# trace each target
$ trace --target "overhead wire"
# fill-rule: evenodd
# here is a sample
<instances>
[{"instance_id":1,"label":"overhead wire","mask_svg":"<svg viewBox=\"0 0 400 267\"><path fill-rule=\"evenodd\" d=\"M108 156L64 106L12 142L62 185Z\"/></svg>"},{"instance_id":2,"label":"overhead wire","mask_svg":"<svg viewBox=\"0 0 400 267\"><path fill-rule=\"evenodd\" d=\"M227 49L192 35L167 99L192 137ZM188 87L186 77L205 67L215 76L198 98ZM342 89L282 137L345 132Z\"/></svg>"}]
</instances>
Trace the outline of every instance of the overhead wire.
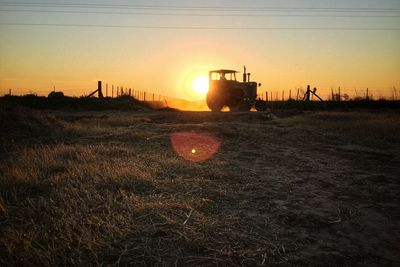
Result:
<instances>
[{"instance_id":1,"label":"overhead wire","mask_svg":"<svg viewBox=\"0 0 400 267\"><path fill-rule=\"evenodd\" d=\"M15 23L1 22L0 26L40 26L63 27L81 27L104 28L111 28L152 29L184 30L320 30L357 31L399 31L400 28L396 28L378 27L374 28L364 27L299 27L215 27L193 26L155 26L133 25L117 25L95 24L73 24L51 23Z\"/></svg>"},{"instance_id":2,"label":"overhead wire","mask_svg":"<svg viewBox=\"0 0 400 267\"><path fill-rule=\"evenodd\" d=\"M336 17L347 18L345 17L354 18L352 17L363 18L400 18L400 14L396 15L339 15L325 14L321 15L311 14L221 14L187 13L169 13L129 12L119 12L97 11L93 11L61 10L18 10L0 9L0 12L12 12L19 13L17 12L30 13L54 13L77 14L93 14L116 15L129 15L152 16L179 16L202 17L323 17Z\"/></svg>"},{"instance_id":3,"label":"overhead wire","mask_svg":"<svg viewBox=\"0 0 400 267\"><path fill-rule=\"evenodd\" d=\"M160 5L139 5L117 4L105 4L83 3L71 3L39 2L34 3L24 2L0 2L0 5L20 7L57 7L80 8L96 8L100 9L104 8L111 9L129 9L174 10L197 10L228 11L285 11L302 12L306 11L313 12L392 12L400 12L400 8L365 8L343 7L307 7L303 8L297 7L274 7L252 6L196 6Z\"/></svg>"},{"instance_id":4,"label":"overhead wire","mask_svg":"<svg viewBox=\"0 0 400 267\"><path fill-rule=\"evenodd\" d=\"M151 5L105 4L83 3L54 3L37 2L33 3L21 2L0 2L0 6L31 8L31 9L0 9L0 12L19 12L42 13L89 14L126 15L155 16L174 16L207 17L316 17L327 18L331 17L350 18L400 18L400 9L374 8L338 8L326 7L322 8L310 7L305 8L293 7L276 7L272 8L268 7L218 6L203 6ZM342 30L365 31L398 31L400 28L396 27L239 27L197 26L171 26L167 25L157 26L135 25L79 24L53 23L26 23L12 22L1 22L0 26L40 26L63 27L119 28L151 29L194 30ZM95 9L138 9L143 11L141 12L116 12L92 10ZM270 14L265 12L291 12L288 14ZM175 13L168 12L173 10L183 12L191 11L191 13ZM49 8L76 9L81 10L54 10ZM356 12L369 12L368 15L353 14ZM250 11L263 11L265 14L255 13L249 14ZM154 10L157 12L143 12L144 10ZM32 9L33 8L45 8L45 10ZM319 12L319 14L314 13L308 14L311 12ZM226 12L224 13L214 13L216 12ZM303 12L301 13L291 13L293 12ZM240 13L231 13L233 12L242 12ZM193 13L197 11L201 13Z\"/></svg>"}]
</instances>

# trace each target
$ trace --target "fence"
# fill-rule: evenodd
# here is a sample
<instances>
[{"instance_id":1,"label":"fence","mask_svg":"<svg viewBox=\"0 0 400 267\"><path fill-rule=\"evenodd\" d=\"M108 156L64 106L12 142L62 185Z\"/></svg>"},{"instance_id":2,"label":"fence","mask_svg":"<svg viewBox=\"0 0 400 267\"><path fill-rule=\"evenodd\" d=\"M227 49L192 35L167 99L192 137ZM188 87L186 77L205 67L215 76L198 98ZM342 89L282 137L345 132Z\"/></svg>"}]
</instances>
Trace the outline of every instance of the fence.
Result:
<instances>
[{"instance_id":1,"label":"fence","mask_svg":"<svg viewBox=\"0 0 400 267\"><path fill-rule=\"evenodd\" d=\"M338 101L361 100L377 100L381 99L392 100L400 100L400 91L395 86L391 89L372 90L368 88L363 90L348 88L343 88L339 87L335 89L331 88L329 89L319 89L315 88L316 94L324 100ZM298 88L293 90L258 90L258 97L263 100L268 101L283 101L294 100L298 101L303 99L307 91L307 90L302 88ZM312 94L311 93L310 100L318 100L317 97Z\"/></svg>"},{"instance_id":2,"label":"fence","mask_svg":"<svg viewBox=\"0 0 400 267\"><path fill-rule=\"evenodd\" d=\"M331 88L316 89L316 94L325 100L342 101L367 99L368 100L377 100L381 99L392 100L400 100L400 91L395 87L390 89L386 88L378 90L379 89L372 89L367 88L362 90L354 88L345 88L339 87L335 89ZM175 98L142 90L135 89L131 87L120 86L113 84L105 83L105 87L103 89L103 84L100 80L98 83L98 89L87 96L91 96L98 93L98 96L112 98L123 96L130 96L140 101L153 102L162 102L168 107L168 102L175 101L180 101L180 99ZM258 89L258 97L263 100L268 101L274 101L303 100L303 98L306 93L306 89L300 88L290 90L263 90ZM312 93L310 96L310 100L318 100ZM12 95L12 90L8 89L8 95Z\"/></svg>"}]
</instances>

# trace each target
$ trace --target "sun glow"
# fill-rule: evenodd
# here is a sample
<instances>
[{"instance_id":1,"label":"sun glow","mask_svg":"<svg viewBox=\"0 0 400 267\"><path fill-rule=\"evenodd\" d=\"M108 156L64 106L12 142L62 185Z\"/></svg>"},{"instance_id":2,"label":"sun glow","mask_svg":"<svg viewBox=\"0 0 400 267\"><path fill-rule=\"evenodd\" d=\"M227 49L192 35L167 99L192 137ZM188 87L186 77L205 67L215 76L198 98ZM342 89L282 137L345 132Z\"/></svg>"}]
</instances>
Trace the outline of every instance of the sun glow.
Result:
<instances>
[{"instance_id":1,"label":"sun glow","mask_svg":"<svg viewBox=\"0 0 400 267\"><path fill-rule=\"evenodd\" d=\"M199 94L204 95L208 92L209 82L208 77L204 76L198 76L193 80L192 87L195 92Z\"/></svg>"}]
</instances>

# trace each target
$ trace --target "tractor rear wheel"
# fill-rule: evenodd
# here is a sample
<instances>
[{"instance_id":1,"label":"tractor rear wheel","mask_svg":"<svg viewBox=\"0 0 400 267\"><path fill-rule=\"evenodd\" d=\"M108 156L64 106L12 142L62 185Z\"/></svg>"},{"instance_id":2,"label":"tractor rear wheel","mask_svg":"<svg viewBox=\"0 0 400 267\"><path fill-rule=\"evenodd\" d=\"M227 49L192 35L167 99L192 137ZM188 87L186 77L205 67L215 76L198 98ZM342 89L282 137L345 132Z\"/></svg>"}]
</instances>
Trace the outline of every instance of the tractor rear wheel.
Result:
<instances>
[{"instance_id":1,"label":"tractor rear wheel","mask_svg":"<svg viewBox=\"0 0 400 267\"><path fill-rule=\"evenodd\" d=\"M267 107L267 102L262 100L257 100L255 104L255 107L257 111L266 111Z\"/></svg>"},{"instance_id":2,"label":"tractor rear wheel","mask_svg":"<svg viewBox=\"0 0 400 267\"><path fill-rule=\"evenodd\" d=\"M252 106L252 105L246 102L242 102L238 104L237 109L239 111L250 111Z\"/></svg>"}]
</instances>

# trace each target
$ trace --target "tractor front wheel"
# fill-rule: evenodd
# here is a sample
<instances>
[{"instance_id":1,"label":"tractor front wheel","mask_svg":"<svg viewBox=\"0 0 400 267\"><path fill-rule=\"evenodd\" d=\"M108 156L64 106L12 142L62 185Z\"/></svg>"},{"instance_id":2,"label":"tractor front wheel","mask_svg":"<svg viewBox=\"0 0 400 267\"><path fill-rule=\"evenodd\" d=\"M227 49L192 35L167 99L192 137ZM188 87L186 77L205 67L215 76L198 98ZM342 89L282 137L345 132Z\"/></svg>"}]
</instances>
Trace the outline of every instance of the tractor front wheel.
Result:
<instances>
[{"instance_id":1,"label":"tractor front wheel","mask_svg":"<svg viewBox=\"0 0 400 267\"><path fill-rule=\"evenodd\" d=\"M207 96L206 101L207 105L211 111L216 112L221 111L224 105L222 97L216 94L207 94Z\"/></svg>"}]
</instances>

